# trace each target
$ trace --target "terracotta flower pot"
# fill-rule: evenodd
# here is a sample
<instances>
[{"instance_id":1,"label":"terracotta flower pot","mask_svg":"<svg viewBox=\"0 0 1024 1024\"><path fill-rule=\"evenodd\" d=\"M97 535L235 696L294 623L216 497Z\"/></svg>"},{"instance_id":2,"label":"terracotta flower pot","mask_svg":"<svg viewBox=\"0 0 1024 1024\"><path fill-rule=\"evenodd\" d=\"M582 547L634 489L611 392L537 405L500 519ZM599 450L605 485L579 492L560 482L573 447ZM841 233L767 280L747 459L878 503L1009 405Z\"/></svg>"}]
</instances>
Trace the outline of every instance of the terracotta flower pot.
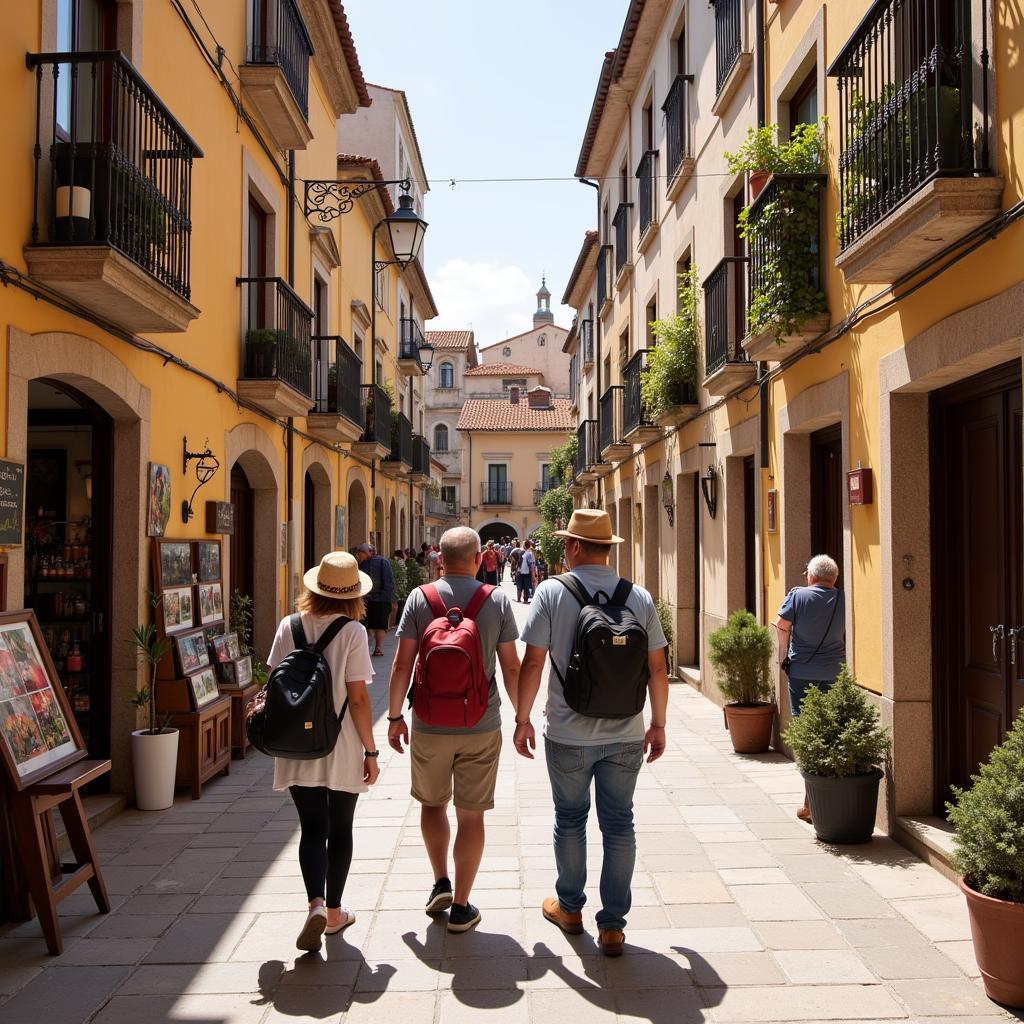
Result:
<instances>
[{"instance_id":1,"label":"terracotta flower pot","mask_svg":"<svg viewBox=\"0 0 1024 1024\"><path fill-rule=\"evenodd\" d=\"M752 203L758 196L771 176L770 172L762 171L752 171L749 175L749 180L750 202Z\"/></svg>"},{"instance_id":2,"label":"terracotta flower pot","mask_svg":"<svg viewBox=\"0 0 1024 1024\"><path fill-rule=\"evenodd\" d=\"M1024 959L1021 955L1020 937L1024 934L1024 904L1000 900L975 891L960 877L959 885L967 900L975 956L987 995L996 1002L1009 1007L1024 1008Z\"/></svg>"},{"instance_id":3,"label":"terracotta flower pot","mask_svg":"<svg viewBox=\"0 0 1024 1024\"><path fill-rule=\"evenodd\" d=\"M726 704L724 709L727 724L735 752L750 754L769 751L776 705L769 703L761 703L752 705Z\"/></svg>"}]
</instances>

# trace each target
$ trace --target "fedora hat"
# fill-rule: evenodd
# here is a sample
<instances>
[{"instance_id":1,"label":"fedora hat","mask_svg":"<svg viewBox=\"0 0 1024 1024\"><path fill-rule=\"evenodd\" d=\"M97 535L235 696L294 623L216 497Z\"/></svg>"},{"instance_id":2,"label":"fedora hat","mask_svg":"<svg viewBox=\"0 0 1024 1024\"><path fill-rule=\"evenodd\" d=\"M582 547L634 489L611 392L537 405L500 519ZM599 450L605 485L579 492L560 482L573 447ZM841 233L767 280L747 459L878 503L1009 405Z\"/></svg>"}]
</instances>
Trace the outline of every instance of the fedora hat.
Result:
<instances>
[{"instance_id":1,"label":"fedora hat","mask_svg":"<svg viewBox=\"0 0 1024 1024\"><path fill-rule=\"evenodd\" d=\"M325 555L318 566L310 569L303 575L303 583L308 590L319 595L337 600L349 600L364 596L372 590L373 583L370 577L358 569L358 562L349 552L335 551Z\"/></svg>"},{"instance_id":2,"label":"fedora hat","mask_svg":"<svg viewBox=\"0 0 1024 1024\"><path fill-rule=\"evenodd\" d=\"M566 529L553 531L553 536L575 539L590 543L611 545L623 542L623 538L612 533L610 518L606 511L595 509L580 508L573 512Z\"/></svg>"}]
</instances>

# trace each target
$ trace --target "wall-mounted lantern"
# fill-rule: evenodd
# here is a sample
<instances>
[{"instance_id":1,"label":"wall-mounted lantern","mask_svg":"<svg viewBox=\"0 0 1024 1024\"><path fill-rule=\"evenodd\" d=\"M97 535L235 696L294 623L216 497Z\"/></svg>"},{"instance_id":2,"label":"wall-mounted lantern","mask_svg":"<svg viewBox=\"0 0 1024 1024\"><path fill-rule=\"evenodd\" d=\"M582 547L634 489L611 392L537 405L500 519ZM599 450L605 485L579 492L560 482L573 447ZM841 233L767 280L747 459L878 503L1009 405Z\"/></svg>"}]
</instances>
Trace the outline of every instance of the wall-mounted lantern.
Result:
<instances>
[{"instance_id":1,"label":"wall-mounted lantern","mask_svg":"<svg viewBox=\"0 0 1024 1024\"><path fill-rule=\"evenodd\" d=\"M674 492L673 483L670 475L667 471L661 482L661 497L662 503L665 508L670 526L674 526Z\"/></svg>"},{"instance_id":2,"label":"wall-mounted lantern","mask_svg":"<svg viewBox=\"0 0 1024 1024\"><path fill-rule=\"evenodd\" d=\"M197 485L189 499L182 501L182 520L186 525L194 515L193 503L199 489L210 481L218 470L220 465L209 446L208 438L205 443L206 447L204 451L198 453L190 452L188 448L187 436L183 436L183 449L182 472L187 475L189 463L198 459L195 470Z\"/></svg>"},{"instance_id":3,"label":"wall-mounted lantern","mask_svg":"<svg viewBox=\"0 0 1024 1024\"><path fill-rule=\"evenodd\" d=\"M701 477L701 489L710 518L714 519L716 514L717 506L717 473L713 464L709 464L706 475Z\"/></svg>"}]
</instances>

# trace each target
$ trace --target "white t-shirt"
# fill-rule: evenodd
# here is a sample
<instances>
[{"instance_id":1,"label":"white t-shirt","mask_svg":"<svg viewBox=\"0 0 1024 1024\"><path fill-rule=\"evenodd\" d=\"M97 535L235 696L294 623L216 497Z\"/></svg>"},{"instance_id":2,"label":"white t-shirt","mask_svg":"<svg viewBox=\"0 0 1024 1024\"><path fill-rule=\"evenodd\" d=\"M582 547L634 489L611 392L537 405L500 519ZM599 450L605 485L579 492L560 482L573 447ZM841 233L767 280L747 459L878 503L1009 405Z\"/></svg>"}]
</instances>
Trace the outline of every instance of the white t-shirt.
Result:
<instances>
[{"instance_id":1,"label":"white t-shirt","mask_svg":"<svg viewBox=\"0 0 1024 1024\"><path fill-rule=\"evenodd\" d=\"M299 760L275 758L274 789L280 791L294 785L315 787L324 786L332 790L353 793L365 793L368 788L363 782L363 746L350 713L346 712L336 747L328 756L314 760ZM347 696L346 682L371 681L374 672L369 653L366 629L360 622L351 621L344 626L324 652L332 673L335 710L339 714ZM268 660L271 670L295 649L290 623L287 617L279 625ZM306 636L312 642L322 634L335 617L315 617L303 612L302 620Z\"/></svg>"}]
</instances>

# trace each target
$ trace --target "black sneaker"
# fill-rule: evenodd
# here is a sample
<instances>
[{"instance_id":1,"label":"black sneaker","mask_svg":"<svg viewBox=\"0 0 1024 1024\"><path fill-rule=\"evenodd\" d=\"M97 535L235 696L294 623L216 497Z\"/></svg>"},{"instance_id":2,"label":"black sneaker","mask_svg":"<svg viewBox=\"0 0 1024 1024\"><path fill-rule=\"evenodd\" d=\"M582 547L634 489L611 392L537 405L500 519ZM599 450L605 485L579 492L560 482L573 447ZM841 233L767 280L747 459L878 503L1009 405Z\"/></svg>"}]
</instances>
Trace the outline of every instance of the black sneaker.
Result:
<instances>
[{"instance_id":1,"label":"black sneaker","mask_svg":"<svg viewBox=\"0 0 1024 1024\"><path fill-rule=\"evenodd\" d=\"M461 905L453 903L450 909L447 928L448 932L457 933L467 932L481 921L480 911L471 904Z\"/></svg>"},{"instance_id":2,"label":"black sneaker","mask_svg":"<svg viewBox=\"0 0 1024 1024\"><path fill-rule=\"evenodd\" d=\"M425 907L427 914L441 913L449 909L453 903L452 885L449 879L445 877L435 882Z\"/></svg>"}]
</instances>

